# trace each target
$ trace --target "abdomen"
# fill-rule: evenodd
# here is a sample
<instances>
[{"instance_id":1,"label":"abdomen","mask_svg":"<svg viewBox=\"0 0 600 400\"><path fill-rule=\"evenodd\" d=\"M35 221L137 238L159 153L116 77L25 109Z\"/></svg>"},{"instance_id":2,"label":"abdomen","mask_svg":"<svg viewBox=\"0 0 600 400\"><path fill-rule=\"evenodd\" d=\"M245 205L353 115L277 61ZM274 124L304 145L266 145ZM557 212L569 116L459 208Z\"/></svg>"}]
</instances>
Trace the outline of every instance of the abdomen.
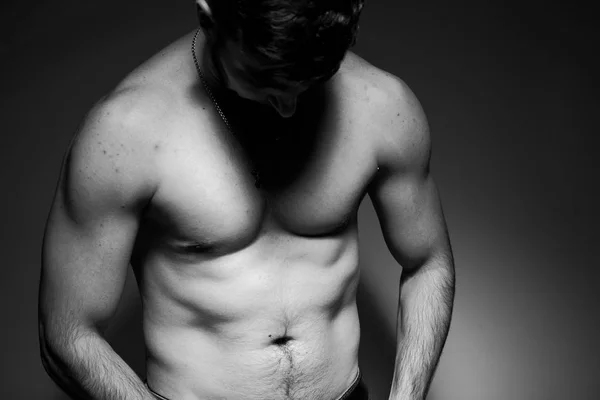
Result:
<instances>
[{"instance_id":1,"label":"abdomen","mask_svg":"<svg viewBox=\"0 0 600 400\"><path fill-rule=\"evenodd\" d=\"M198 399L218 398L237 399L306 399L335 398L349 386L356 373L360 331L355 299L359 276L356 234L349 232L334 238L266 237L244 250L209 262L179 264L170 264L166 255L149 258L143 283L144 329L148 354L148 382L153 389L167 397Z\"/></svg>"}]
</instances>

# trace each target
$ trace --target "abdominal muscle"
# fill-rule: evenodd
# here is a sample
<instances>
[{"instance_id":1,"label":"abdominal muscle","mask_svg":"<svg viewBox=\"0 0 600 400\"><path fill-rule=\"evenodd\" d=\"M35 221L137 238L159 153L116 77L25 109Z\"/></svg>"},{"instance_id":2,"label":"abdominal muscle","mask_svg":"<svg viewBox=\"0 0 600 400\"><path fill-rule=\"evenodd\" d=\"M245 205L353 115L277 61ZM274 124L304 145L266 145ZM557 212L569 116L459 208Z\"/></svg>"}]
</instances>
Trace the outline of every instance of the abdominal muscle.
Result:
<instances>
[{"instance_id":1,"label":"abdominal muscle","mask_svg":"<svg viewBox=\"0 0 600 400\"><path fill-rule=\"evenodd\" d=\"M291 240L285 245L270 246L259 243L235 254L196 262L193 256L177 257L167 251L157 251L144 261L144 272L140 285L144 310L144 333L147 350L147 382L152 390L172 400L206 400L210 399L247 400L321 399L334 400L340 397L353 382L358 372L358 350L360 331L355 298L359 275L356 238Z\"/></svg>"}]
</instances>

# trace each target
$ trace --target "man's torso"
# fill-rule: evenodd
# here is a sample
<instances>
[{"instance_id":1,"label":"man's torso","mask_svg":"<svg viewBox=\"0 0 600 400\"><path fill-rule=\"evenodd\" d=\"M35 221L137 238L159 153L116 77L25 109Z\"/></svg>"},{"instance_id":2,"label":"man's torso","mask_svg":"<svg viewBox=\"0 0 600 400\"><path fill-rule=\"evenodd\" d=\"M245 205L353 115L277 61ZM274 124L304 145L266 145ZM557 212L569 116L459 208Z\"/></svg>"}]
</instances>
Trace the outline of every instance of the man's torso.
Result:
<instances>
[{"instance_id":1,"label":"man's torso","mask_svg":"<svg viewBox=\"0 0 600 400\"><path fill-rule=\"evenodd\" d=\"M191 35L184 36L131 74L117 89L122 92L138 87L160 87L143 101L156 103L163 112L136 156L149 160L157 187L143 214L131 260L142 298L144 329L147 352L147 379L152 389L171 399L336 399L354 380L358 366L359 324L355 299L359 279L357 227L357 210L376 171L375 147L377 108L374 104L382 101L384 74L349 52L338 74L324 85L323 92L299 104L296 118L277 125L279 140L263 133L264 120L235 121L234 110L223 110L230 115L235 132L229 132L198 80L190 51ZM253 170L258 169L262 187L256 188Z\"/></svg>"}]
</instances>

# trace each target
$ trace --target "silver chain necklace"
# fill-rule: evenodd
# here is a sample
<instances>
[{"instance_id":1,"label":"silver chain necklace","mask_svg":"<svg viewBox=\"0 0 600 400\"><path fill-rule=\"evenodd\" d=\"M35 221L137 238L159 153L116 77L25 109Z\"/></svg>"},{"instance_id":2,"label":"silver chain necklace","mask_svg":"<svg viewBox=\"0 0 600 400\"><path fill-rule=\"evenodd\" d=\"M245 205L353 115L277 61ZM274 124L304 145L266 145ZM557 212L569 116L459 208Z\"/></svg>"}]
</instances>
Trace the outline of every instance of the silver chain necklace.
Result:
<instances>
[{"instance_id":1,"label":"silver chain necklace","mask_svg":"<svg viewBox=\"0 0 600 400\"><path fill-rule=\"evenodd\" d=\"M198 60L196 56L196 40L200 31L200 27L196 32L193 38L192 45L192 54L197 71L202 82L204 88L215 107L221 118L227 127L230 133L234 136L234 132L229 123L224 113L219 105L210 88L201 70ZM255 180L255 187L259 189L261 185L260 178L260 174L258 170L254 167L251 172L251 173Z\"/></svg>"}]
</instances>

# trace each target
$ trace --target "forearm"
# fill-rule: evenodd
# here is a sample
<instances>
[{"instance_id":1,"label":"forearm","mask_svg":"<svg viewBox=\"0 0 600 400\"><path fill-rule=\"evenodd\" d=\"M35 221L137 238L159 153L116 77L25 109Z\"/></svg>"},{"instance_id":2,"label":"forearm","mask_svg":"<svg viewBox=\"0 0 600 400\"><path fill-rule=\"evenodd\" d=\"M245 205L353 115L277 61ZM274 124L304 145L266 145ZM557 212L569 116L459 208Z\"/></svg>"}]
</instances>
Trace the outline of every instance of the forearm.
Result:
<instances>
[{"instance_id":1,"label":"forearm","mask_svg":"<svg viewBox=\"0 0 600 400\"><path fill-rule=\"evenodd\" d=\"M65 345L54 345L42 344L42 358L44 367L51 378L73 399L96 400L155 400L155 397L151 394L137 375L111 347L101 335L90 330L86 332L71 336L70 343Z\"/></svg>"},{"instance_id":2,"label":"forearm","mask_svg":"<svg viewBox=\"0 0 600 400\"><path fill-rule=\"evenodd\" d=\"M390 395L390 400L424 400L427 394L444 345L448 334L453 307L455 284L454 268L450 257L439 257L428 262L411 275L403 274L400 284L400 299L398 308L397 331L397 344L395 370Z\"/></svg>"}]
</instances>

